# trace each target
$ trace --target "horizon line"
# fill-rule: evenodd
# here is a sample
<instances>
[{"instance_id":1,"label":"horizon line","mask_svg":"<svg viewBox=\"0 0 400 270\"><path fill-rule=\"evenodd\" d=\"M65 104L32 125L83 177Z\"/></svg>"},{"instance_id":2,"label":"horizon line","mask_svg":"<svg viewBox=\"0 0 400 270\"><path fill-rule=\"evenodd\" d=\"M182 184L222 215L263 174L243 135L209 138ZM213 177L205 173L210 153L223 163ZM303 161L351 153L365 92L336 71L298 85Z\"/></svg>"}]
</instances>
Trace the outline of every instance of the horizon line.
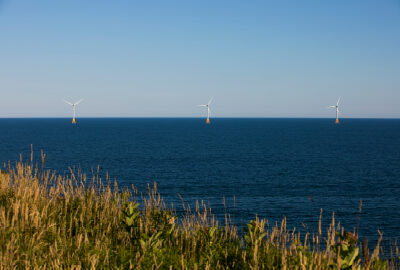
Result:
<instances>
[{"instance_id":1,"label":"horizon line","mask_svg":"<svg viewBox=\"0 0 400 270\"><path fill-rule=\"evenodd\" d=\"M78 117L75 119L206 119L203 117L177 116L172 116L168 117L164 116L100 116L102 117L94 116L89 116L87 117ZM274 117L254 116L229 116L225 117L214 117L211 119L336 119L332 117L288 117L278 116ZM69 116L53 117L36 116L32 117L1 117L0 115L0 119L73 119ZM400 117L342 117L339 119L400 119Z\"/></svg>"}]
</instances>

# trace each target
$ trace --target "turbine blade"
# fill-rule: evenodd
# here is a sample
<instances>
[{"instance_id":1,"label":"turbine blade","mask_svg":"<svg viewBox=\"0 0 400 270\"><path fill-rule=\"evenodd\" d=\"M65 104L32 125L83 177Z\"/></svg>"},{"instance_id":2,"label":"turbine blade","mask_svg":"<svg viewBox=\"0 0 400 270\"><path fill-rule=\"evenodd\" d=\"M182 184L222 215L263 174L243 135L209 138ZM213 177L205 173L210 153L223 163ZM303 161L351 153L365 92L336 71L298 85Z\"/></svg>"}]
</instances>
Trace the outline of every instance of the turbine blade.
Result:
<instances>
[{"instance_id":1,"label":"turbine blade","mask_svg":"<svg viewBox=\"0 0 400 270\"><path fill-rule=\"evenodd\" d=\"M328 106L328 108L336 108L336 106Z\"/></svg>"},{"instance_id":2,"label":"turbine blade","mask_svg":"<svg viewBox=\"0 0 400 270\"><path fill-rule=\"evenodd\" d=\"M63 100L64 102L72 106L74 105L70 102L65 100Z\"/></svg>"},{"instance_id":3,"label":"turbine blade","mask_svg":"<svg viewBox=\"0 0 400 270\"><path fill-rule=\"evenodd\" d=\"M198 105L196 106L203 107L207 107L207 105Z\"/></svg>"},{"instance_id":4,"label":"turbine blade","mask_svg":"<svg viewBox=\"0 0 400 270\"><path fill-rule=\"evenodd\" d=\"M75 105L77 105L83 101L83 99L81 99L74 104Z\"/></svg>"},{"instance_id":5,"label":"turbine blade","mask_svg":"<svg viewBox=\"0 0 400 270\"><path fill-rule=\"evenodd\" d=\"M337 106L338 106L341 98L340 96L337 102Z\"/></svg>"},{"instance_id":6,"label":"turbine blade","mask_svg":"<svg viewBox=\"0 0 400 270\"><path fill-rule=\"evenodd\" d=\"M212 96L207 105L210 105L213 100L214 96L213 98Z\"/></svg>"}]
</instances>

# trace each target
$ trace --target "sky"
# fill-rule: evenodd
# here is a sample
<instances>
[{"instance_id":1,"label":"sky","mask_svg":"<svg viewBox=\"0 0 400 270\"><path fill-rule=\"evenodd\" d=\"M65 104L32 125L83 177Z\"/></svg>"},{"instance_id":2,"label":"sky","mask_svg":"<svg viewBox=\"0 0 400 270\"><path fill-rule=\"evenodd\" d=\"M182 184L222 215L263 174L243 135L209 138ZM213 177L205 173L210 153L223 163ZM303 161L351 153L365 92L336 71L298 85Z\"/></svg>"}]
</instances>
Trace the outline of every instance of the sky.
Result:
<instances>
[{"instance_id":1,"label":"sky","mask_svg":"<svg viewBox=\"0 0 400 270\"><path fill-rule=\"evenodd\" d=\"M132 1L18 0L0 0L0 118L15 117L70 117L73 111L62 100L76 101L85 98L76 110L79 117L205 117L205 109L195 105L206 103L214 95L211 111L213 117L335 117L335 111L326 107L335 103L341 95L341 116L349 118L400 118L400 0L303 0L245 1L233 0L173 1Z\"/></svg>"}]
</instances>

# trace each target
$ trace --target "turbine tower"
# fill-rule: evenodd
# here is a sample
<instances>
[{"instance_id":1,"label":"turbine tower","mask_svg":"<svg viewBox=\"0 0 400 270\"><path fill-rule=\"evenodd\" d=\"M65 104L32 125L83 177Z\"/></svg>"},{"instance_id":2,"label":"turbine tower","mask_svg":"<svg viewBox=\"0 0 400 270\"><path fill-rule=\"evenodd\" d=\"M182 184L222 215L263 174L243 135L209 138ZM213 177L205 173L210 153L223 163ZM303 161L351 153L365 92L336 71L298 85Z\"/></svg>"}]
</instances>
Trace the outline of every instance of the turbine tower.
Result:
<instances>
[{"instance_id":1,"label":"turbine tower","mask_svg":"<svg viewBox=\"0 0 400 270\"><path fill-rule=\"evenodd\" d=\"M207 104L203 105L197 105L201 107L206 107L207 109L207 116L206 123L209 124L210 122L210 116L211 112L210 109L210 105L213 99L213 97L211 97L211 98Z\"/></svg>"},{"instance_id":2,"label":"turbine tower","mask_svg":"<svg viewBox=\"0 0 400 270\"><path fill-rule=\"evenodd\" d=\"M68 101L64 100L64 102L71 106L72 106L73 114L72 124L76 124L75 115L76 115L76 111L75 107L84 100L82 99L74 103L72 103Z\"/></svg>"},{"instance_id":3,"label":"turbine tower","mask_svg":"<svg viewBox=\"0 0 400 270\"><path fill-rule=\"evenodd\" d=\"M335 105L333 106L329 106L329 108L335 108L336 110L336 118L335 123L338 124L339 124L339 118L338 120L339 114L339 103L341 98L340 96L337 102L336 107Z\"/></svg>"}]
</instances>

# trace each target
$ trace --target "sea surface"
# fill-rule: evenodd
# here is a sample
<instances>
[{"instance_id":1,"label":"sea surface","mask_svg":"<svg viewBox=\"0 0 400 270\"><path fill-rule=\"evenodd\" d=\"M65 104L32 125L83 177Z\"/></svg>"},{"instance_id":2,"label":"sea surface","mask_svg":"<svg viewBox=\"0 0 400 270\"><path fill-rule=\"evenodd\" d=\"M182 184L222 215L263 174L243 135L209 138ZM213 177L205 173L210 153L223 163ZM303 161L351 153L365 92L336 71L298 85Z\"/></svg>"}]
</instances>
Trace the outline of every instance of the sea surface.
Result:
<instances>
[{"instance_id":1,"label":"sea surface","mask_svg":"<svg viewBox=\"0 0 400 270\"><path fill-rule=\"evenodd\" d=\"M335 125L333 119L246 119L220 118L212 119L210 125L205 124L205 119L175 118L107 118L83 118L77 120L77 125L72 125L70 119L0 119L0 162L15 162L22 153L22 160L30 160L31 145L33 145L35 159L40 159L40 149L46 154L46 168L55 170L61 174L69 173L69 168L80 168L90 175L99 166L101 175L108 174L122 186L136 186L140 192L146 192L147 184L156 182L158 189L167 204L173 203L179 215L182 201L192 205L198 200L208 204L217 218L223 223L225 214L229 214L231 221L241 227L255 217L266 218L272 225L286 216L288 227L314 232L322 209L324 225L329 223L334 211L336 221L350 231L358 227L360 236L376 241L379 229L387 239L400 238L400 120L378 119L342 119L340 125ZM362 200L362 212L358 212Z\"/></svg>"}]
</instances>

